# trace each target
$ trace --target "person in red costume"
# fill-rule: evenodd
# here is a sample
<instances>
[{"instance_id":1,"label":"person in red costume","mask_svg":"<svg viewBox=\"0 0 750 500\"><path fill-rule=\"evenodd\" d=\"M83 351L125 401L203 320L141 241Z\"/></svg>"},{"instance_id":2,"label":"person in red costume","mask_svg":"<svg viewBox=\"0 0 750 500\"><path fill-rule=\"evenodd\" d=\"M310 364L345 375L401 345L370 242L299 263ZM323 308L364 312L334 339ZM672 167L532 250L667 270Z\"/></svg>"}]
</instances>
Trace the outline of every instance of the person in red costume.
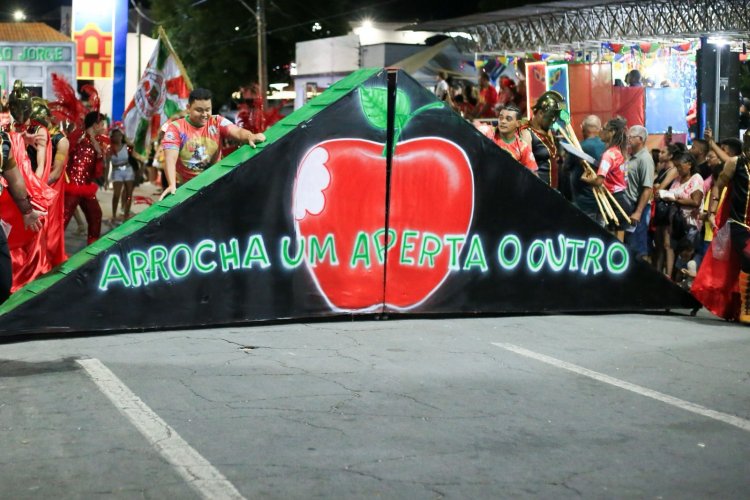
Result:
<instances>
[{"instance_id":1,"label":"person in red costume","mask_svg":"<svg viewBox=\"0 0 750 500\"><path fill-rule=\"evenodd\" d=\"M37 97L33 97L22 81L17 80L9 97L9 104L13 122L11 129L8 134L8 140L12 145L12 155L18 171L23 178L25 187L37 208L46 215L42 229L38 231L26 230L23 216L9 193L0 196L0 216L11 228L8 238L8 246L11 256L13 273L11 292L16 291L40 275L49 271L53 266L47 250L49 219L49 211L54 201L56 193L45 181L52 165L52 145L46 121L46 101Z\"/></svg>"},{"instance_id":2,"label":"person in red costume","mask_svg":"<svg viewBox=\"0 0 750 500\"><path fill-rule=\"evenodd\" d=\"M745 132L742 155L727 159L719 176L712 188L709 201L707 222L714 231L714 238L704 258L690 292L709 310L720 317L731 320L738 320L745 324L750 324L750 130ZM727 188L720 207L721 193L725 187Z\"/></svg>"},{"instance_id":3,"label":"person in red costume","mask_svg":"<svg viewBox=\"0 0 750 500\"><path fill-rule=\"evenodd\" d=\"M7 183L10 195L23 218L23 223L26 229L37 232L43 227L40 219L42 213L34 209L25 185L23 176L17 167L14 157L15 151L8 134L0 131L0 172ZM5 230L0 230L0 302L4 302L10 294L13 274L10 254Z\"/></svg>"},{"instance_id":4,"label":"person in red costume","mask_svg":"<svg viewBox=\"0 0 750 500\"><path fill-rule=\"evenodd\" d=\"M98 239L101 233L102 210L96 197L98 186L94 180L103 175L103 161L107 154L106 145L101 136L106 134L106 123L103 115L96 111L87 114L84 120L85 133L75 146L69 163L66 170L68 181L65 188L64 226L67 227L77 206L81 206L87 222L88 228L87 243L90 244Z\"/></svg>"},{"instance_id":5,"label":"person in red costume","mask_svg":"<svg viewBox=\"0 0 750 500\"><path fill-rule=\"evenodd\" d=\"M492 84L489 77L486 73L482 72L479 77L479 84L480 90L478 103L476 107L474 116L477 118L495 118L496 114L495 107L498 102L498 95L496 89Z\"/></svg>"},{"instance_id":6,"label":"person in red costume","mask_svg":"<svg viewBox=\"0 0 750 500\"><path fill-rule=\"evenodd\" d=\"M520 109L512 104L508 104L500 109L498 116L498 124L497 129L498 133L494 140L498 146L510 153L514 158L525 167L536 174L538 167L532 152L531 146L521 139L518 131L520 127Z\"/></svg>"},{"instance_id":7,"label":"person in red costume","mask_svg":"<svg viewBox=\"0 0 750 500\"><path fill-rule=\"evenodd\" d=\"M53 267L67 260L67 255L65 251L64 220L64 170L68 162L69 142L63 131L54 122L49 109L39 106L32 109L32 118L47 124L51 146L51 156L52 160L47 168L43 172L41 179L53 190L54 194L47 209L48 213L45 224L47 250L49 263Z\"/></svg>"}]
</instances>

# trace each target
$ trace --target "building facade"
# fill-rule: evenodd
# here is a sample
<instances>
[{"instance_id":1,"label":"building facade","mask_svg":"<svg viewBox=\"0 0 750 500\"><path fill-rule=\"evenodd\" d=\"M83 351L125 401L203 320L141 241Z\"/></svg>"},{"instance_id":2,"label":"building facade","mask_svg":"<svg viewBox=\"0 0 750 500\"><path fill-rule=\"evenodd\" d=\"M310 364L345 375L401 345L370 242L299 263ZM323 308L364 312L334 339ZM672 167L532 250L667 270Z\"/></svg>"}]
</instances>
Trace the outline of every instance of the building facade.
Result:
<instances>
[{"instance_id":1,"label":"building facade","mask_svg":"<svg viewBox=\"0 0 750 500\"><path fill-rule=\"evenodd\" d=\"M68 37L43 23L0 23L0 93L4 94L12 89L13 82L18 79L22 80L26 87L30 88L33 94L48 99L54 99L51 76L54 72L61 75L74 85L76 74L76 58L75 43Z\"/></svg>"}]
</instances>

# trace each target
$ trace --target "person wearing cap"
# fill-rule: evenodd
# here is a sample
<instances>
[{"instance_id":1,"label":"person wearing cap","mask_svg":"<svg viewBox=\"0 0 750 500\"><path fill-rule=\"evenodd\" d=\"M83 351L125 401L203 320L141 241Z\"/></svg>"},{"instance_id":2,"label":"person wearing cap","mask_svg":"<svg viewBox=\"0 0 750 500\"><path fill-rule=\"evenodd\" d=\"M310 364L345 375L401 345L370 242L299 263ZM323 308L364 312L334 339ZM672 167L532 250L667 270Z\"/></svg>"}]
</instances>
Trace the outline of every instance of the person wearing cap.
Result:
<instances>
[{"instance_id":1,"label":"person wearing cap","mask_svg":"<svg viewBox=\"0 0 750 500\"><path fill-rule=\"evenodd\" d=\"M34 209L25 185L24 179L17 166L14 156L14 147L8 134L0 130L0 174L6 179L11 197L23 216L23 222L26 229L37 232L43 227L40 218L42 213ZM13 279L12 266L5 228L3 226L0 230L0 302L4 302L10 294Z\"/></svg>"},{"instance_id":2,"label":"person wearing cap","mask_svg":"<svg viewBox=\"0 0 750 500\"><path fill-rule=\"evenodd\" d=\"M520 137L530 145L538 168L538 175L541 180L553 188L557 189L558 183L557 147L554 138L551 133L551 126L559 119L564 106L564 98L557 91L548 91L541 95L532 109L533 113L530 122L521 128Z\"/></svg>"}]
</instances>

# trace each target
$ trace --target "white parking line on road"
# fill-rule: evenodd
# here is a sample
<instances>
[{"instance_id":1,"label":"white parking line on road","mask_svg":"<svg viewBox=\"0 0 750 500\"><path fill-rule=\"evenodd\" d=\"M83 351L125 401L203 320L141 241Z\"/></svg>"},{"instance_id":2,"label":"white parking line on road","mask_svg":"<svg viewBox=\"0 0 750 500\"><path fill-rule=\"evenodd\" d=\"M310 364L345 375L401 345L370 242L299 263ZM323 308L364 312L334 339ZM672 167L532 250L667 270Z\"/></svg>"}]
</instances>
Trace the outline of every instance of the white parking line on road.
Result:
<instances>
[{"instance_id":1,"label":"white parking line on road","mask_svg":"<svg viewBox=\"0 0 750 500\"><path fill-rule=\"evenodd\" d=\"M130 421L148 441L174 468L201 497L208 499L245 499L234 486L209 462L179 436L177 432L164 421L154 412L102 363L97 359L82 359L77 361L86 371L99 388L122 414L126 416Z\"/></svg>"},{"instance_id":2,"label":"white parking line on road","mask_svg":"<svg viewBox=\"0 0 750 500\"><path fill-rule=\"evenodd\" d=\"M551 357L541 354L510 344L493 342L492 344L501 348L583 376L633 392L690 412L726 423L750 433L750 421L736 416L709 409L703 406L671 396L634 384L594 371Z\"/></svg>"}]
</instances>

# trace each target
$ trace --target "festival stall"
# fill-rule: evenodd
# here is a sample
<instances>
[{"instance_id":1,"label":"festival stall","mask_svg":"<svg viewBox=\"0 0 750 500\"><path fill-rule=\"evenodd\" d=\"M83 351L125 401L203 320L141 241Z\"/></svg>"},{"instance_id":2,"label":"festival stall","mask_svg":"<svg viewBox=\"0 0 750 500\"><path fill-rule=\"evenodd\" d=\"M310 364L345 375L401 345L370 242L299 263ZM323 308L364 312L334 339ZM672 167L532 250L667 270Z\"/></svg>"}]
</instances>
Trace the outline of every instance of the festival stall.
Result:
<instances>
[{"instance_id":1,"label":"festival stall","mask_svg":"<svg viewBox=\"0 0 750 500\"><path fill-rule=\"evenodd\" d=\"M545 70L534 64L521 72L515 80L524 79L527 86L547 89L536 78L547 78L546 66L555 63L567 63L569 85L575 95L571 95L571 113L579 118L587 111L576 104L596 102L598 114L604 118L618 113L628 116L630 124L643 122L656 139L671 126L675 134L688 132L688 118L699 136L709 123L721 138L736 133L740 81L739 62L743 61L750 32L746 21L750 0L697 0L690 2L667 0L649 3L630 0L579 0L575 2L555 1L478 13L456 18L430 21L409 26L402 29L437 31L452 35L465 51L477 53L477 67L490 62L501 71L518 60L544 62ZM606 89L598 83L580 85L582 76L575 74L574 65L603 64L610 64L611 88ZM631 69L638 69L646 85L641 90L624 90L625 77ZM582 89L606 95L577 96ZM533 92L529 92L528 101L533 100ZM586 68L577 71L586 74ZM610 104L601 110L603 103Z\"/></svg>"},{"instance_id":2,"label":"festival stall","mask_svg":"<svg viewBox=\"0 0 750 500\"><path fill-rule=\"evenodd\" d=\"M489 53L477 53L474 67L487 72L497 82L504 76L519 80L518 85L525 85L527 110L531 109L538 96L549 90L555 90L565 98L575 131L580 131L580 123L587 115L595 114L604 121L614 116L625 117L629 125L644 125L652 135L652 142L661 142L661 136L671 128L675 138L684 140L688 132L688 113L696 98L696 54L699 44L691 42L669 46L656 43L642 43L629 45L606 42L596 51L570 51L563 54L534 53L509 56ZM630 70L638 70L642 76L642 86L623 86Z\"/></svg>"}]
</instances>

